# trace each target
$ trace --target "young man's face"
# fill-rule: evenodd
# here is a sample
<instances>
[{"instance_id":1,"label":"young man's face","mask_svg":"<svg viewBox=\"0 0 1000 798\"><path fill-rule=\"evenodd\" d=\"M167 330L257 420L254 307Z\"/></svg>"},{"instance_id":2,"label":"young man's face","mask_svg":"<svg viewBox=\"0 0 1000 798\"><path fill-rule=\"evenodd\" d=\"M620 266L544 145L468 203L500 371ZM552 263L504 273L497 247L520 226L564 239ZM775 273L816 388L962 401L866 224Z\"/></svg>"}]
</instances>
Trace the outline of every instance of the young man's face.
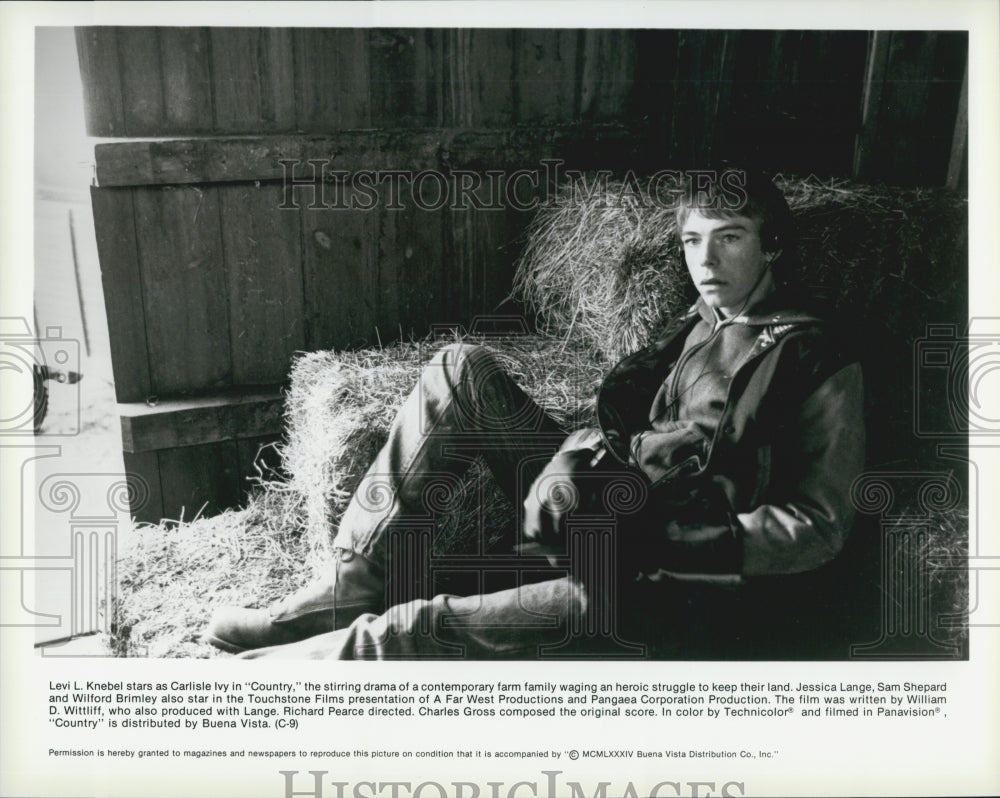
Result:
<instances>
[{"instance_id":1,"label":"young man's face","mask_svg":"<svg viewBox=\"0 0 1000 798\"><path fill-rule=\"evenodd\" d=\"M721 311L727 317L744 311L773 290L774 282L761 242L758 222L744 216L716 219L706 217L696 210L691 210L680 231L687 268L696 288L706 304Z\"/></svg>"}]
</instances>

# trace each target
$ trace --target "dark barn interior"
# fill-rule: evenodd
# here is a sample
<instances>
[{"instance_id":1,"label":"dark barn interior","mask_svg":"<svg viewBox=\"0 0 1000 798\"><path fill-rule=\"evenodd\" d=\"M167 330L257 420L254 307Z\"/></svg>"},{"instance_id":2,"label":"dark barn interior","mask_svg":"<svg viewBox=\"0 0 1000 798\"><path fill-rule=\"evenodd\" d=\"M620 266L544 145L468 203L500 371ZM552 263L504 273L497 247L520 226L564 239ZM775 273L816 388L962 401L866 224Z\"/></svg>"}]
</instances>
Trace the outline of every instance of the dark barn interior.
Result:
<instances>
[{"instance_id":1,"label":"dark barn interior","mask_svg":"<svg viewBox=\"0 0 1000 798\"><path fill-rule=\"evenodd\" d=\"M176 518L180 507L203 507L207 516L241 504L259 458L281 469L271 445L283 436L284 395L295 353L380 347L451 327L469 328L486 317L523 315L531 326L532 311L511 298L515 272L537 204L557 189L548 163L558 160L562 171L650 174L658 170L696 168L723 158L829 186L876 186L883 205L899 195L915 208L949 207L947 230L924 229L910 272L905 265L872 309L891 332L871 345L868 379L873 464L891 477L926 469L938 439L913 433L920 413L926 428L954 431L954 405L918 377L911 358L929 323L965 332L967 289L964 195L967 179L967 36L963 32L407 29L89 28L76 29L89 135L113 140L96 146L97 181L92 194L127 472L141 486L131 512L139 522ZM426 209L413 202L414 175L427 171L445 175L449 196L465 196L464 206ZM857 274L824 276L828 287L844 286L843 307L873 286ZM335 178L368 170L384 178L362 187ZM901 220L926 212L907 206L881 208ZM934 465L964 478L965 464L958 460ZM892 256L892 242L881 242L879 254Z\"/></svg>"}]
</instances>

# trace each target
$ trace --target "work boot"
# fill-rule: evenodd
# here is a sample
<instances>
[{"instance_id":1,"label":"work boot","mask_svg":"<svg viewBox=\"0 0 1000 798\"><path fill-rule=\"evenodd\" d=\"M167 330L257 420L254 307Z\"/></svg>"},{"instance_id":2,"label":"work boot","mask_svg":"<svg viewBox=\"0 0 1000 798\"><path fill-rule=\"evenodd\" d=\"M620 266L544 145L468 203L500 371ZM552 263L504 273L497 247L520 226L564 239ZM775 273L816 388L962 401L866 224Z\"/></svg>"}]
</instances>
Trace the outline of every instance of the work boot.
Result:
<instances>
[{"instance_id":1,"label":"work boot","mask_svg":"<svg viewBox=\"0 0 1000 798\"><path fill-rule=\"evenodd\" d=\"M365 613L379 614L384 611L384 585L382 576L368 560L349 551L338 551L336 567L330 569L329 576L312 583L265 609L226 607L216 610L200 639L228 653L240 653L250 650L295 642L348 626L359 616Z\"/></svg>"}]
</instances>

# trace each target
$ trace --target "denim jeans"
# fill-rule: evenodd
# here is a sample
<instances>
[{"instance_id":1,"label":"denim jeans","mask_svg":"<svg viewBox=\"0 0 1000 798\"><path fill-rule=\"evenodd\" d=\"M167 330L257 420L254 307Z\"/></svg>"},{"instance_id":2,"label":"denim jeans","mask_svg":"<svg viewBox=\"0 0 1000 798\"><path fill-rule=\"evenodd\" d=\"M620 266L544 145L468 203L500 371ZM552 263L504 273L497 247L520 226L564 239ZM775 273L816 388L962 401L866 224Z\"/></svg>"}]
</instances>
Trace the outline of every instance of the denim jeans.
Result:
<instances>
[{"instance_id":1,"label":"denim jeans","mask_svg":"<svg viewBox=\"0 0 1000 798\"><path fill-rule=\"evenodd\" d=\"M342 519L334 541L336 557L333 579L319 582L273 612L283 618L328 609L331 629L338 630L289 645L247 652L244 657L275 656L332 658L523 657L575 655L594 647L636 654L639 648L621 642L614 632L614 619L606 602L597 612L588 591L577 578L537 557L500 556L495 565L518 574L518 587L463 596L428 594L427 562L414 547L405 545L408 530L425 528L446 495L454 490L476 455L484 458L497 482L517 509L541 471L567 438L554 421L514 381L485 348L458 344L443 347L423 370L417 384L393 422L387 440L357 488ZM589 535L590 547L608 543L609 529L599 528ZM495 564L487 559L477 561L486 573Z\"/></svg>"},{"instance_id":2,"label":"denim jeans","mask_svg":"<svg viewBox=\"0 0 1000 798\"><path fill-rule=\"evenodd\" d=\"M587 608L586 591L574 579L562 577L497 592L467 596L440 595L396 605L381 614L367 613L360 615L346 628L312 637L297 643L249 651L239 656L245 658L336 659L411 659L428 658L487 659L553 657L578 654L573 647L573 626L583 622Z\"/></svg>"},{"instance_id":3,"label":"denim jeans","mask_svg":"<svg viewBox=\"0 0 1000 798\"><path fill-rule=\"evenodd\" d=\"M454 343L440 350L422 372L415 387L394 420L385 443L358 486L341 521L333 546L360 556L381 567L387 563L393 526L400 528L431 516L460 484L460 479L476 456L482 456L504 493L517 505L565 436L555 422L520 388L485 348Z\"/></svg>"}]
</instances>

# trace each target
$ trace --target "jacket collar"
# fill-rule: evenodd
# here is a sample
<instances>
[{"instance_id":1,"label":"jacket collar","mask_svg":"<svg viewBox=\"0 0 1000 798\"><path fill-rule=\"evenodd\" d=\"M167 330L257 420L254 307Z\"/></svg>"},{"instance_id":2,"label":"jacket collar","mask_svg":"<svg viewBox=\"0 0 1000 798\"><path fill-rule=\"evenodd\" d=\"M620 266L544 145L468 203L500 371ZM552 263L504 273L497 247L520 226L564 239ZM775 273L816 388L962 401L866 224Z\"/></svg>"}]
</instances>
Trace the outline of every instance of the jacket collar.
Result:
<instances>
[{"instance_id":1,"label":"jacket collar","mask_svg":"<svg viewBox=\"0 0 1000 798\"><path fill-rule=\"evenodd\" d=\"M795 302L796 298L786 291L778 288L745 312L729 319L728 323L759 327L791 324L822 322L824 317L818 313L800 309L802 302ZM686 316L688 318L698 315L708 324L714 327L719 320L718 314L699 297Z\"/></svg>"}]
</instances>

